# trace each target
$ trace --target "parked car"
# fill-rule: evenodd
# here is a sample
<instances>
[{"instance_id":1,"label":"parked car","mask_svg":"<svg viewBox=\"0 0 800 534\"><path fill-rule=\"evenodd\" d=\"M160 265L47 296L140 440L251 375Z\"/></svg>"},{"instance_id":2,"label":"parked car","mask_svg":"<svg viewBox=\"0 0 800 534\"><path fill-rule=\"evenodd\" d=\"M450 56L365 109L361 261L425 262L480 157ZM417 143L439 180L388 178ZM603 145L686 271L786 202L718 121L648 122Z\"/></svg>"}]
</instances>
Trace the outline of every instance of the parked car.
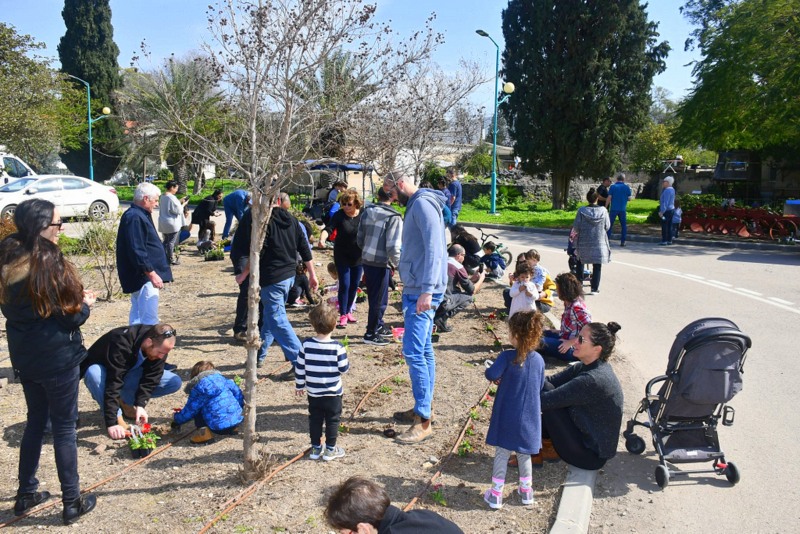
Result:
<instances>
[{"instance_id":1,"label":"parked car","mask_svg":"<svg viewBox=\"0 0 800 534\"><path fill-rule=\"evenodd\" d=\"M117 212L119 208L119 200L115 189L80 177L65 175L38 175L19 179L0 187L0 218L12 218L17 205L25 200L32 198L43 198L54 203L63 218L88 216L94 219L100 219L111 213Z\"/></svg>"},{"instance_id":2,"label":"parked car","mask_svg":"<svg viewBox=\"0 0 800 534\"><path fill-rule=\"evenodd\" d=\"M0 184L6 184L21 178L28 176L36 176L36 172L31 169L25 162L13 154L9 153L5 151L6 147L0 144Z\"/></svg>"}]
</instances>

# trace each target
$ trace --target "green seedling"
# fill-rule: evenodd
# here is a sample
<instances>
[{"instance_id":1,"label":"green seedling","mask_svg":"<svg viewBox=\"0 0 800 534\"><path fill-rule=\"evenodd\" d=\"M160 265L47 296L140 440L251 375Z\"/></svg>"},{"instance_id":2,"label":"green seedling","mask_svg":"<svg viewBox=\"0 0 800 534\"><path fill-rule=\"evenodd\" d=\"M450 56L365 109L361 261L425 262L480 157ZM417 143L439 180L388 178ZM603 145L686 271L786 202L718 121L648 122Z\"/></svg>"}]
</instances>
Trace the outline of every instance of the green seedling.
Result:
<instances>
[{"instance_id":1,"label":"green seedling","mask_svg":"<svg viewBox=\"0 0 800 534\"><path fill-rule=\"evenodd\" d=\"M484 408L488 407L489 405L488 395L487 398L482 399L479 403L480 406Z\"/></svg>"},{"instance_id":2,"label":"green seedling","mask_svg":"<svg viewBox=\"0 0 800 534\"><path fill-rule=\"evenodd\" d=\"M392 392L392 388L385 384L379 387L378 390L381 393L387 394L391 394Z\"/></svg>"},{"instance_id":3,"label":"green seedling","mask_svg":"<svg viewBox=\"0 0 800 534\"><path fill-rule=\"evenodd\" d=\"M349 433L350 429L347 425L343 424L340 423L338 429L339 433L340 433L344 434Z\"/></svg>"},{"instance_id":4,"label":"green seedling","mask_svg":"<svg viewBox=\"0 0 800 534\"><path fill-rule=\"evenodd\" d=\"M235 384L239 387L241 387L244 381L241 376L237 375L235 376L234 376L232 380L233 380Z\"/></svg>"},{"instance_id":5,"label":"green seedling","mask_svg":"<svg viewBox=\"0 0 800 534\"><path fill-rule=\"evenodd\" d=\"M502 343L498 340L496 339L493 344L493 345L495 348L499 348L502 347Z\"/></svg>"},{"instance_id":6,"label":"green seedling","mask_svg":"<svg viewBox=\"0 0 800 534\"><path fill-rule=\"evenodd\" d=\"M349 339L347 335L346 334L342 341L342 344L346 350L347 349L349 348Z\"/></svg>"},{"instance_id":7,"label":"green seedling","mask_svg":"<svg viewBox=\"0 0 800 534\"><path fill-rule=\"evenodd\" d=\"M494 330L494 326L491 324L486 324L485 327L486 331L491 332L495 331Z\"/></svg>"},{"instance_id":8,"label":"green seedling","mask_svg":"<svg viewBox=\"0 0 800 534\"><path fill-rule=\"evenodd\" d=\"M472 408L469 413L469 416L471 419L476 421L479 420L480 416L477 409L476 408Z\"/></svg>"},{"instance_id":9,"label":"green seedling","mask_svg":"<svg viewBox=\"0 0 800 534\"><path fill-rule=\"evenodd\" d=\"M497 387L496 385L492 385L489 389L489 395L494 397L496 395L497 391Z\"/></svg>"},{"instance_id":10,"label":"green seedling","mask_svg":"<svg viewBox=\"0 0 800 534\"><path fill-rule=\"evenodd\" d=\"M504 311L500 311L502 312L499 312L498 317L501 319L505 319L508 317L508 313Z\"/></svg>"},{"instance_id":11,"label":"green seedling","mask_svg":"<svg viewBox=\"0 0 800 534\"><path fill-rule=\"evenodd\" d=\"M465 433L465 435L470 436L470 437L475 435L475 432L474 425L470 425L470 427L468 427Z\"/></svg>"},{"instance_id":12,"label":"green seedling","mask_svg":"<svg viewBox=\"0 0 800 534\"><path fill-rule=\"evenodd\" d=\"M458 454L460 457L464 457L473 450L470 441L465 438L461 443L458 448Z\"/></svg>"},{"instance_id":13,"label":"green seedling","mask_svg":"<svg viewBox=\"0 0 800 534\"><path fill-rule=\"evenodd\" d=\"M396 376L391 379L391 380L394 384L399 386L405 384L407 381L407 379L401 376Z\"/></svg>"},{"instance_id":14,"label":"green seedling","mask_svg":"<svg viewBox=\"0 0 800 534\"><path fill-rule=\"evenodd\" d=\"M434 486L434 491L430 493L431 499L437 504L441 506L448 506L444 496L442 484Z\"/></svg>"}]
</instances>

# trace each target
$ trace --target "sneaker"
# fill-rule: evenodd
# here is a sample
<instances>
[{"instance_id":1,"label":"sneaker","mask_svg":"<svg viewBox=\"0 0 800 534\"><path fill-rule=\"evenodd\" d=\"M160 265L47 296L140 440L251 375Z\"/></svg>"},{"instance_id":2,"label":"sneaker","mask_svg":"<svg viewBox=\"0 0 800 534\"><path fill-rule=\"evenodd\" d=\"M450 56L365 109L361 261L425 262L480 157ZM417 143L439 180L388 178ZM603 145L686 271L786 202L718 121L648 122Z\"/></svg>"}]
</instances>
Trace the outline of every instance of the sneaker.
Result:
<instances>
[{"instance_id":1,"label":"sneaker","mask_svg":"<svg viewBox=\"0 0 800 534\"><path fill-rule=\"evenodd\" d=\"M238 332L234 333L234 339L237 341L242 342L246 342L247 338L247 332L245 331L240 331L242 332Z\"/></svg>"},{"instance_id":2,"label":"sneaker","mask_svg":"<svg viewBox=\"0 0 800 534\"><path fill-rule=\"evenodd\" d=\"M302 300L298 299L290 305L292 306L290 307L301 308L302 308L306 307L306 305Z\"/></svg>"},{"instance_id":3,"label":"sneaker","mask_svg":"<svg viewBox=\"0 0 800 534\"><path fill-rule=\"evenodd\" d=\"M28 510L48 500L51 496L50 492L45 491L39 492L17 494L14 507L14 515L19 516L23 515Z\"/></svg>"},{"instance_id":4,"label":"sneaker","mask_svg":"<svg viewBox=\"0 0 800 534\"><path fill-rule=\"evenodd\" d=\"M419 443L431 437L432 437L432 426L430 423L427 428L424 428L418 415L414 424L406 431L399 435L395 439L397 443L410 445Z\"/></svg>"},{"instance_id":5,"label":"sneaker","mask_svg":"<svg viewBox=\"0 0 800 534\"><path fill-rule=\"evenodd\" d=\"M518 493L521 499L522 505L529 505L534 503L534 494L533 489L529 486L520 486L518 489Z\"/></svg>"},{"instance_id":6,"label":"sneaker","mask_svg":"<svg viewBox=\"0 0 800 534\"><path fill-rule=\"evenodd\" d=\"M347 316L345 315L341 315L338 320L337 327L338 328L342 329L346 327L347 323Z\"/></svg>"},{"instance_id":7,"label":"sneaker","mask_svg":"<svg viewBox=\"0 0 800 534\"><path fill-rule=\"evenodd\" d=\"M335 446L333 449L326 447L322 457L323 461L331 461L335 459L345 457L345 450L339 446Z\"/></svg>"},{"instance_id":8,"label":"sneaker","mask_svg":"<svg viewBox=\"0 0 800 534\"><path fill-rule=\"evenodd\" d=\"M309 457L310 460L318 460L323 454L323 448L320 444L320 446L313 446L311 447L311 451Z\"/></svg>"},{"instance_id":9,"label":"sneaker","mask_svg":"<svg viewBox=\"0 0 800 534\"><path fill-rule=\"evenodd\" d=\"M348 313L345 317L346 317L347 323L357 323L357 319L355 317L352 313Z\"/></svg>"},{"instance_id":10,"label":"sneaker","mask_svg":"<svg viewBox=\"0 0 800 534\"><path fill-rule=\"evenodd\" d=\"M626 243L625 242L621 242L620 245L622 247L626 247Z\"/></svg>"},{"instance_id":11,"label":"sneaker","mask_svg":"<svg viewBox=\"0 0 800 534\"><path fill-rule=\"evenodd\" d=\"M79 517L90 512L95 508L97 499L95 495L90 493L87 493L76 500L68 504L64 502L64 508L62 514L63 523L66 525L70 525L77 521Z\"/></svg>"},{"instance_id":12,"label":"sneaker","mask_svg":"<svg viewBox=\"0 0 800 534\"><path fill-rule=\"evenodd\" d=\"M294 367L291 368L291 369L277 376L276 380L279 381L291 381L295 380L295 376L296 378Z\"/></svg>"},{"instance_id":13,"label":"sneaker","mask_svg":"<svg viewBox=\"0 0 800 534\"><path fill-rule=\"evenodd\" d=\"M660 241L659 246L665 246L669 244L666 242L661 242Z\"/></svg>"},{"instance_id":14,"label":"sneaker","mask_svg":"<svg viewBox=\"0 0 800 534\"><path fill-rule=\"evenodd\" d=\"M445 320L438 320L434 322L434 324L438 332L443 333L445 333L452 332L453 328L447 325L447 321Z\"/></svg>"},{"instance_id":15,"label":"sneaker","mask_svg":"<svg viewBox=\"0 0 800 534\"><path fill-rule=\"evenodd\" d=\"M393 336L392 328L385 325L383 325L375 332L383 336Z\"/></svg>"},{"instance_id":16,"label":"sneaker","mask_svg":"<svg viewBox=\"0 0 800 534\"><path fill-rule=\"evenodd\" d=\"M380 334L374 334L370 335L364 335L364 343L377 346L385 346L389 344L389 341Z\"/></svg>"},{"instance_id":17,"label":"sneaker","mask_svg":"<svg viewBox=\"0 0 800 534\"><path fill-rule=\"evenodd\" d=\"M484 501L493 509L501 509L503 505L503 497L502 493L497 491L493 489L490 489L485 492L484 497Z\"/></svg>"},{"instance_id":18,"label":"sneaker","mask_svg":"<svg viewBox=\"0 0 800 534\"><path fill-rule=\"evenodd\" d=\"M190 438L190 441L195 444L201 444L209 442L213 440L214 436L208 427L201 427L195 435Z\"/></svg>"}]
</instances>

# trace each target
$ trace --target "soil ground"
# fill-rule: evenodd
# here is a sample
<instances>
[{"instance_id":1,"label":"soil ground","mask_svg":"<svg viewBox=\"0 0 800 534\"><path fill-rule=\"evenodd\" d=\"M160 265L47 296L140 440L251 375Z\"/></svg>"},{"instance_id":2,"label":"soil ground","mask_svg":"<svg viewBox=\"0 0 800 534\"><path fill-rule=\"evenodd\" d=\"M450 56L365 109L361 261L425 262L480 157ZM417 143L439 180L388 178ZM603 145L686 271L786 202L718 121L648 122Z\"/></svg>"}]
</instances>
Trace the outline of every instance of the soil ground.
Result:
<instances>
[{"instance_id":1,"label":"soil ground","mask_svg":"<svg viewBox=\"0 0 800 534\"><path fill-rule=\"evenodd\" d=\"M534 472L535 505L522 506L516 493L516 469L509 469L505 508L491 512L481 498L491 479L493 449L483 442L491 414L491 401L476 406L487 386L483 362L500 351L479 312L485 316L502 308L502 284L488 283L479 294L477 307L450 319L455 331L442 335L436 344L437 378L434 404L436 419L433 438L415 446L401 446L382 435L394 411L409 409L412 403L408 373L401 356L400 343L376 348L362 343L367 303L357 305L358 323L334 332L335 339L348 339L351 371L346 375L342 432L339 441L348 454L335 462L310 461L307 456L283 470L215 524L211 532L331 532L322 516L324 504L334 485L355 474L365 475L384 485L396 506L402 507L421 493L417 507L433 510L457 523L467 532L546 532L554 518L566 468L563 463L549 464ZM237 474L242 461L242 436L217 437L211 444L197 446L184 439L94 491L98 494L98 509L71 528L78 532L197 532L222 510L222 505L245 489ZM186 382L190 367L198 360L211 360L225 376L243 375L246 348L233 340L231 329L237 291L229 261L207 262L189 245L174 270L175 282L161 293L160 318L178 328L178 343L169 358ZM273 345L258 377L263 379L256 388L258 444L276 466L308 448L307 400L294 397L294 384L270 380L269 374L285 370L281 350ZM84 488L120 472L134 461L125 444L107 439L98 408L83 385L80 390L78 441L81 484ZM25 420L24 398L19 383L0 388L0 447L2 499L0 506L0 524L12 519L18 451ZM82 331L88 346L109 329L126 324L130 302L122 296L113 302L98 302ZM183 406L187 395L183 392L151 401L147 408L153 424L169 423L173 407ZM15 523L15 528L24 532L61 526L59 505ZM42 486L58 500L60 492L49 439L44 446L39 475ZM442 465L472 411L467 451ZM288 314L300 338L312 334L304 309L290 308ZM371 396L359 414L352 413L358 401L374 383L391 374L395 376ZM392 294L386 318L388 325L402 326L398 294ZM315 250L315 261L323 285L330 252ZM0 376L11 376L6 344L0 341ZM430 477L440 469L444 472L435 482L441 487L436 500L431 490L423 491ZM191 424L163 436L162 446L191 431ZM501 320L490 321L505 346L507 329ZM87 270L86 287L100 285ZM548 360L548 374L561 366Z\"/></svg>"}]
</instances>

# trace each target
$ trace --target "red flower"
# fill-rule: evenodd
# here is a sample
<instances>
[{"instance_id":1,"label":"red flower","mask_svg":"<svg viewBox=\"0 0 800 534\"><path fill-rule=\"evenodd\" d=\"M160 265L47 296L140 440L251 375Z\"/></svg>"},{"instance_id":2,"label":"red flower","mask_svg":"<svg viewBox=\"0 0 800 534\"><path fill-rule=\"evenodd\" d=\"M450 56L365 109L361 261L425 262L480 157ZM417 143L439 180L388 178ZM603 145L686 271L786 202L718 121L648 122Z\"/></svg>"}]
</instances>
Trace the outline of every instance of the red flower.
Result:
<instances>
[{"instance_id":1,"label":"red flower","mask_svg":"<svg viewBox=\"0 0 800 534\"><path fill-rule=\"evenodd\" d=\"M488 316L488 319L495 319L496 317L496 316L495 312L491 312Z\"/></svg>"},{"instance_id":2,"label":"red flower","mask_svg":"<svg viewBox=\"0 0 800 534\"><path fill-rule=\"evenodd\" d=\"M143 423L142 428L142 432L145 433L149 433L151 430L151 424L149 423Z\"/></svg>"}]
</instances>

